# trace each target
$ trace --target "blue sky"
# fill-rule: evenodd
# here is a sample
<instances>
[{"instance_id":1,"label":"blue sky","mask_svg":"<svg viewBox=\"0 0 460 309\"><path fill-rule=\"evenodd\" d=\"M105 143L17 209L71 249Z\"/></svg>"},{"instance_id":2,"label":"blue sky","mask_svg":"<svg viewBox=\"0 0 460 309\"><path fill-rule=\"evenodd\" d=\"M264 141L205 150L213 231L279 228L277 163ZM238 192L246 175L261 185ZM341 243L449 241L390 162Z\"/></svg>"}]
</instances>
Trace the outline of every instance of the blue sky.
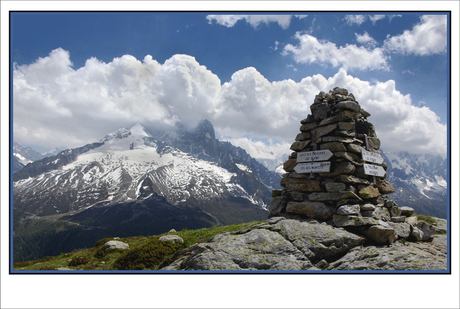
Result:
<instances>
[{"instance_id":1,"label":"blue sky","mask_svg":"<svg viewBox=\"0 0 460 309\"><path fill-rule=\"evenodd\" d=\"M373 115L368 120L375 125L384 151L405 151L446 155L447 141L449 65L449 19L447 13L425 12L281 12L275 13L233 12L92 12L17 12L11 14L11 58L14 63L13 76L15 83L13 109L14 140L43 151L55 148L77 147L99 139L122 126L128 127L140 121L145 127L170 126L177 121L188 122L192 126L205 117L214 124L218 137L244 148L255 157L270 157L287 153L298 131L299 121L307 116L314 97L320 91L328 91L337 86L346 88L353 93L360 104ZM145 72L152 77L142 77Z\"/></svg>"}]
</instances>

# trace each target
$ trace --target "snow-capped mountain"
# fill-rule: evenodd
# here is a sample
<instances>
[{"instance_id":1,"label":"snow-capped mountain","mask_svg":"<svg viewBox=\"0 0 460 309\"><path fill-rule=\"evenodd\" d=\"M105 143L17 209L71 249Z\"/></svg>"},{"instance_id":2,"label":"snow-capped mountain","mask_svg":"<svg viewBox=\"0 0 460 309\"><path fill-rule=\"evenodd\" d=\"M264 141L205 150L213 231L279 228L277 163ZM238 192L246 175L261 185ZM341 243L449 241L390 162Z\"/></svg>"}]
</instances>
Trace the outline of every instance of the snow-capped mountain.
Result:
<instances>
[{"instance_id":1,"label":"snow-capped mountain","mask_svg":"<svg viewBox=\"0 0 460 309\"><path fill-rule=\"evenodd\" d=\"M447 160L438 155L426 155L410 154L407 152L401 152L395 153L383 152L385 162L388 164L387 174L387 178L397 191L390 196L395 201L401 206L409 206L415 209L416 212L443 218L447 218L447 205L448 171Z\"/></svg>"},{"instance_id":2,"label":"snow-capped mountain","mask_svg":"<svg viewBox=\"0 0 460 309\"><path fill-rule=\"evenodd\" d=\"M13 151L12 155L13 165L13 172L15 172L23 168L27 164L43 158L43 155L37 152L36 151L29 147L23 147L19 144L17 142L13 142Z\"/></svg>"},{"instance_id":3,"label":"snow-capped mountain","mask_svg":"<svg viewBox=\"0 0 460 309\"><path fill-rule=\"evenodd\" d=\"M21 224L33 219L63 222L88 230L98 229L108 231L125 224L126 234L138 235L147 231L139 231L140 221L148 219L149 225L148 233L163 233L172 228L199 227L266 219L273 186L279 185L281 177L277 174L269 171L242 149L216 139L210 121L202 121L195 130L189 131L180 126L174 134L149 132L139 123L129 129L123 128L104 137L99 142L63 151L57 155L33 162L13 174L13 202L17 223L15 231L20 236ZM152 231L151 225L162 228ZM96 235L107 235L99 231Z\"/></svg>"},{"instance_id":4,"label":"snow-capped mountain","mask_svg":"<svg viewBox=\"0 0 460 309\"><path fill-rule=\"evenodd\" d=\"M12 155L13 167L13 173L21 169L26 165L35 161L42 159L46 157L57 155L61 151L57 148L49 152L42 154L36 151L30 147L22 147L18 142L13 142L13 151Z\"/></svg>"},{"instance_id":5,"label":"snow-capped mountain","mask_svg":"<svg viewBox=\"0 0 460 309\"><path fill-rule=\"evenodd\" d=\"M255 181L267 176L261 175L260 170L270 174L243 150L215 140L212 125L208 122L202 122L196 131L170 141L159 141L138 124L129 129L122 128L106 136L99 142L75 149L63 151L58 155L41 160L14 174L14 199L27 199L30 211L46 215L62 212L74 212L100 203L104 204L129 201L145 198L155 193L163 197L170 203L175 205L192 200L207 200L220 197L226 194L234 197L243 198L266 210L271 185L259 186L256 191L248 184L244 184L244 176L252 174ZM56 202L57 196L67 196L68 203Z\"/></svg>"},{"instance_id":6,"label":"snow-capped mountain","mask_svg":"<svg viewBox=\"0 0 460 309\"><path fill-rule=\"evenodd\" d=\"M286 155L279 156L275 158L270 159L266 158L262 158L256 159L265 166L268 170L273 171L281 175L286 172L284 171L283 166L284 162L289 159L289 154L284 154Z\"/></svg>"},{"instance_id":7,"label":"snow-capped mountain","mask_svg":"<svg viewBox=\"0 0 460 309\"><path fill-rule=\"evenodd\" d=\"M17 142L13 142L13 156L17 157L20 162L24 165L26 165L29 163L42 159L44 156L36 151L29 147L23 147L19 144Z\"/></svg>"}]
</instances>

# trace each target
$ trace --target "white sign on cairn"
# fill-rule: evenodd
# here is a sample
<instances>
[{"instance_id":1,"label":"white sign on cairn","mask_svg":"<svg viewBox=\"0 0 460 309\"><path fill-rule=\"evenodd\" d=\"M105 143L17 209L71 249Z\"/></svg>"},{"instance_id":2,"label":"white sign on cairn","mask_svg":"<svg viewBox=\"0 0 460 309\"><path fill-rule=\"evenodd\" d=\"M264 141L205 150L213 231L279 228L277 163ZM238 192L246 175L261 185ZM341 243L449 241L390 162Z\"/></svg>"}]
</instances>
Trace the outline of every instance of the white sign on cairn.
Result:
<instances>
[{"instance_id":1,"label":"white sign on cairn","mask_svg":"<svg viewBox=\"0 0 460 309\"><path fill-rule=\"evenodd\" d=\"M380 177L384 177L384 176L386 173L383 167L381 166L374 165L370 164L364 164L364 171L366 175L370 175Z\"/></svg>"},{"instance_id":2,"label":"white sign on cairn","mask_svg":"<svg viewBox=\"0 0 460 309\"><path fill-rule=\"evenodd\" d=\"M301 152L297 152L297 162L305 162L320 161L324 161L329 159L334 154L328 149L324 150L316 151Z\"/></svg>"},{"instance_id":3,"label":"white sign on cairn","mask_svg":"<svg viewBox=\"0 0 460 309\"><path fill-rule=\"evenodd\" d=\"M297 164L294 168L294 170L298 173L310 173L329 172L330 170L330 166L331 162L314 162L312 163L303 163Z\"/></svg>"},{"instance_id":4,"label":"white sign on cairn","mask_svg":"<svg viewBox=\"0 0 460 309\"><path fill-rule=\"evenodd\" d=\"M383 158L380 154L362 150L362 158L364 161L374 163L379 164L383 163L384 159Z\"/></svg>"}]
</instances>

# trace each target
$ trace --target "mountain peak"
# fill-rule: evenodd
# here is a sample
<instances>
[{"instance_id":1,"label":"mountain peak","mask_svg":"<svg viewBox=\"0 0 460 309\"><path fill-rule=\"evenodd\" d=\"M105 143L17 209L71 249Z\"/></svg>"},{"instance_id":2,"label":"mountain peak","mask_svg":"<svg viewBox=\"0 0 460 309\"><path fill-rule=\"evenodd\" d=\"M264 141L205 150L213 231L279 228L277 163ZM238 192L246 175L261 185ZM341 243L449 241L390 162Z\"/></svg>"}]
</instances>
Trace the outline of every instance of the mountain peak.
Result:
<instances>
[{"instance_id":1,"label":"mountain peak","mask_svg":"<svg viewBox=\"0 0 460 309\"><path fill-rule=\"evenodd\" d=\"M210 121L206 119L200 121L195 130L196 133L204 136L205 139L209 141L210 140L214 140L215 138L215 133L214 128Z\"/></svg>"},{"instance_id":2,"label":"mountain peak","mask_svg":"<svg viewBox=\"0 0 460 309\"><path fill-rule=\"evenodd\" d=\"M137 123L136 124L129 129L129 130L133 136L151 137L151 135L150 134L146 132L146 130L141 124Z\"/></svg>"},{"instance_id":3,"label":"mountain peak","mask_svg":"<svg viewBox=\"0 0 460 309\"><path fill-rule=\"evenodd\" d=\"M185 152L189 153L201 159L216 161L218 161L220 154L218 141L215 137L214 127L209 120L205 119L205 120L200 121L194 130L185 130L183 125L179 124L178 129L179 127L178 135L174 142L174 146Z\"/></svg>"}]
</instances>

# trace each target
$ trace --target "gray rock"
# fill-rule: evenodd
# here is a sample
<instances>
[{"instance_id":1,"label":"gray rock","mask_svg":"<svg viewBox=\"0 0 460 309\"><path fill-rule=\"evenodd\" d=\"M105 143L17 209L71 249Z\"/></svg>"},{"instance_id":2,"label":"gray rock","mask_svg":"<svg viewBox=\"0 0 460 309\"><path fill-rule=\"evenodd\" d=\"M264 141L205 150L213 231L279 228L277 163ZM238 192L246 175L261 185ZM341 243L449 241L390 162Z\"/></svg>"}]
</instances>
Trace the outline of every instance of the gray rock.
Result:
<instances>
[{"instance_id":1,"label":"gray rock","mask_svg":"<svg viewBox=\"0 0 460 309\"><path fill-rule=\"evenodd\" d=\"M402 216L401 213L400 208L397 206L393 206L395 207L391 207L387 209L391 212L390 213L391 217L398 217Z\"/></svg>"},{"instance_id":2,"label":"gray rock","mask_svg":"<svg viewBox=\"0 0 460 309\"><path fill-rule=\"evenodd\" d=\"M392 218L391 216L391 221L394 222L405 222L406 218L405 216L393 216Z\"/></svg>"},{"instance_id":3,"label":"gray rock","mask_svg":"<svg viewBox=\"0 0 460 309\"><path fill-rule=\"evenodd\" d=\"M374 212L373 217L379 220L388 221L390 221L390 214L387 208L381 207L376 207L375 211Z\"/></svg>"},{"instance_id":4,"label":"gray rock","mask_svg":"<svg viewBox=\"0 0 460 309\"><path fill-rule=\"evenodd\" d=\"M414 216L412 217L406 217L405 222L411 225L415 226L417 224L418 220L418 218Z\"/></svg>"},{"instance_id":5,"label":"gray rock","mask_svg":"<svg viewBox=\"0 0 460 309\"><path fill-rule=\"evenodd\" d=\"M334 124L330 124L330 125L319 127L313 130L312 129L313 138L318 138L324 135L326 135L330 133L336 129L338 125Z\"/></svg>"},{"instance_id":6,"label":"gray rock","mask_svg":"<svg viewBox=\"0 0 460 309\"><path fill-rule=\"evenodd\" d=\"M347 96L348 94L348 90L344 88L336 87L335 86L331 92L332 96L333 95L339 94L343 96Z\"/></svg>"},{"instance_id":7,"label":"gray rock","mask_svg":"<svg viewBox=\"0 0 460 309\"><path fill-rule=\"evenodd\" d=\"M112 240L105 243L102 249L104 250L109 249L120 249L124 250L129 249L129 244L121 242L122 241Z\"/></svg>"},{"instance_id":8,"label":"gray rock","mask_svg":"<svg viewBox=\"0 0 460 309\"><path fill-rule=\"evenodd\" d=\"M410 270L417 270L421 271L430 270L447 270L447 250L441 246L435 246L425 243L413 243L407 242L403 244L399 242L395 242L391 246L377 247L379 246L356 247L351 250L344 256L338 260L329 264L326 270L383 270L396 271L401 270L405 271Z\"/></svg>"},{"instance_id":9,"label":"gray rock","mask_svg":"<svg viewBox=\"0 0 460 309\"><path fill-rule=\"evenodd\" d=\"M369 184L369 181L365 179L359 178L355 176L351 175L340 175L336 177L335 176L335 180L346 183L359 184Z\"/></svg>"},{"instance_id":10,"label":"gray rock","mask_svg":"<svg viewBox=\"0 0 460 309\"><path fill-rule=\"evenodd\" d=\"M369 138L368 139L369 147L372 149L380 149L380 144L381 146L380 140L376 137L371 137Z\"/></svg>"},{"instance_id":11,"label":"gray rock","mask_svg":"<svg viewBox=\"0 0 460 309\"><path fill-rule=\"evenodd\" d=\"M336 215L338 214L334 215L333 216L333 222L335 226L340 227L349 227L356 226L354 227L361 226L373 225L377 224L377 220L371 218L366 217L350 216Z\"/></svg>"},{"instance_id":12,"label":"gray rock","mask_svg":"<svg viewBox=\"0 0 460 309\"><path fill-rule=\"evenodd\" d=\"M358 215L360 212L360 205L358 204L354 204L356 205L346 205L340 206L337 210L337 214L340 215Z\"/></svg>"},{"instance_id":13,"label":"gray rock","mask_svg":"<svg viewBox=\"0 0 460 309\"><path fill-rule=\"evenodd\" d=\"M286 211L290 213L294 213L307 215L309 217L321 220L327 220L332 217L332 213L329 207L323 203L319 202L289 202L286 207Z\"/></svg>"},{"instance_id":14,"label":"gray rock","mask_svg":"<svg viewBox=\"0 0 460 309\"><path fill-rule=\"evenodd\" d=\"M361 211L371 211L375 210L376 206L372 205L374 204L366 203L368 204L361 204L360 207Z\"/></svg>"},{"instance_id":15,"label":"gray rock","mask_svg":"<svg viewBox=\"0 0 460 309\"><path fill-rule=\"evenodd\" d=\"M164 235L166 236L162 236L158 239L161 241L177 243L183 243L184 241L180 236L176 235Z\"/></svg>"},{"instance_id":16,"label":"gray rock","mask_svg":"<svg viewBox=\"0 0 460 309\"><path fill-rule=\"evenodd\" d=\"M416 226L412 226L411 224L411 232L410 236L417 241L421 241L423 239L424 235L423 231L422 231L418 228Z\"/></svg>"},{"instance_id":17,"label":"gray rock","mask_svg":"<svg viewBox=\"0 0 460 309\"><path fill-rule=\"evenodd\" d=\"M417 222L416 227L422 231L423 233L423 235L422 240L425 241L430 239L436 232L436 228L433 226L424 221L421 220Z\"/></svg>"},{"instance_id":18,"label":"gray rock","mask_svg":"<svg viewBox=\"0 0 460 309\"><path fill-rule=\"evenodd\" d=\"M359 112L361 108L359 104L355 102L351 101L341 101L334 106L335 109L345 109L357 112Z\"/></svg>"},{"instance_id":19,"label":"gray rock","mask_svg":"<svg viewBox=\"0 0 460 309\"><path fill-rule=\"evenodd\" d=\"M398 223L388 222L389 226L394 229L396 235L399 238L407 239L410 235L411 229L409 224L407 223Z\"/></svg>"},{"instance_id":20,"label":"gray rock","mask_svg":"<svg viewBox=\"0 0 460 309\"><path fill-rule=\"evenodd\" d=\"M273 217L271 218L266 220L266 223L271 224L275 224L282 220L286 220L285 219L284 217Z\"/></svg>"},{"instance_id":21,"label":"gray rock","mask_svg":"<svg viewBox=\"0 0 460 309\"><path fill-rule=\"evenodd\" d=\"M342 122L349 122L354 121L355 118L356 120L356 112L351 111L347 110L341 110L338 114L332 117L322 120L319 124L319 126L323 126L328 124Z\"/></svg>"},{"instance_id":22,"label":"gray rock","mask_svg":"<svg viewBox=\"0 0 460 309\"><path fill-rule=\"evenodd\" d=\"M199 244L189 257L184 263L184 269L205 270L317 270L303 253L278 233L264 229L255 229L243 234L222 233L215 236L211 239L209 243ZM281 220L278 224L288 220Z\"/></svg>"},{"instance_id":23,"label":"gray rock","mask_svg":"<svg viewBox=\"0 0 460 309\"><path fill-rule=\"evenodd\" d=\"M433 217L434 220L436 220L436 231L439 232L447 233L447 221L448 220L444 219Z\"/></svg>"},{"instance_id":24,"label":"gray rock","mask_svg":"<svg viewBox=\"0 0 460 309\"><path fill-rule=\"evenodd\" d=\"M410 207L406 206L401 206L403 207L399 207L400 213L401 211L401 216L404 216L409 217L414 213L414 209Z\"/></svg>"},{"instance_id":25,"label":"gray rock","mask_svg":"<svg viewBox=\"0 0 460 309\"><path fill-rule=\"evenodd\" d=\"M346 146L344 146L344 144L337 142L330 142L326 143L322 143L320 146L321 151L322 150L326 150L327 149L331 151L331 152L346 151Z\"/></svg>"},{"instance_id":26,"label":"gray rock","mask_svg":"<svg viewBox=\"0 0 460 309\"><path fill-rule=\"evenodd\" d=\"M334 182L327 182L329 183L325 183L325 187L328 192L346 191L346 186L344 183Z\"/></svg>"},{"instance_id":27,"label":"gray rock","mask_svg":"<svg viewBox=\"0 0 460 309\"><path fill-rule=\"evenodd\" d=\"M361 114L366 118L370 117L371 115L370 113L365 110L361 108L360 111Z\"/></svg>"},{"instance_id":28,"label":"gray rock","mask_svg":"<svg viewBox=\"0 0 460 309\"><path fill-rule=\"evenodd\" d=\"M269 218L270 218L279 214L280 213L285 211L285 208L287 204L287 199L283 196L274 197L269 206Z\"/></svg>"},{"instance_id":29,"label":"gray rock","mask_svg":"<svg viewBox=\"0 0 460 309\"><path fill-rule=\"evenodd\" d=\"M365 236L372 240L381 245L388 245L393 243L396 239L396 235L394 229L387 225L383 225L379 224L378 225L374 225L372 226L367 230L363 232Z\"/></svg>"},{"instance_id":30,"label":"gray rock","mask_svg":"<svg viewBox=\"0 0 460 309\"><path fill-rule=\"evenodd\" d=\"M328 104L321 103L319 104L314 104L310 106L312 113L317 121L320 120L327 118L328 114L330 111Z\"/></svg>"},{"instance_id":31,"label":"gray rock","mask_svg":"<svg viewBox=\"0 0 460 309\"><path fill-rule=\"evenodd\" d=\"M320 182L318 181L307 179L285 178L283 178L281 182L284 186L287 191L309 192L320 191L321 191L320 184Z\"/></svg>"},{"instance_id":32,"label":"gray rock","mask_svg":"<svg viewBox=\"0 0 460 309\"><path fill-rule=\"evenodd\" d=\"M333 260L342 255L352 248L363 244L365 240L364 238L340 228L335 228L326 224L310 224L306 222L301 222L297 220L282 220L271 228L278 231L297 248L302 251L314 264L322 259L329 261Z\"/></svg>"},{"instance_id":33,"label":"gray rock","mask_svg":"<svg viewBox=\"0 0 460 309\"><path fill-rule=\"evenodd\" d=\"M341 191L337 192L318 192L312 193L308 195L308 199L312 201L339 201L345 199L356 199L361 200L355 193L348 191Z\"/></svg>"}]
</instances>

